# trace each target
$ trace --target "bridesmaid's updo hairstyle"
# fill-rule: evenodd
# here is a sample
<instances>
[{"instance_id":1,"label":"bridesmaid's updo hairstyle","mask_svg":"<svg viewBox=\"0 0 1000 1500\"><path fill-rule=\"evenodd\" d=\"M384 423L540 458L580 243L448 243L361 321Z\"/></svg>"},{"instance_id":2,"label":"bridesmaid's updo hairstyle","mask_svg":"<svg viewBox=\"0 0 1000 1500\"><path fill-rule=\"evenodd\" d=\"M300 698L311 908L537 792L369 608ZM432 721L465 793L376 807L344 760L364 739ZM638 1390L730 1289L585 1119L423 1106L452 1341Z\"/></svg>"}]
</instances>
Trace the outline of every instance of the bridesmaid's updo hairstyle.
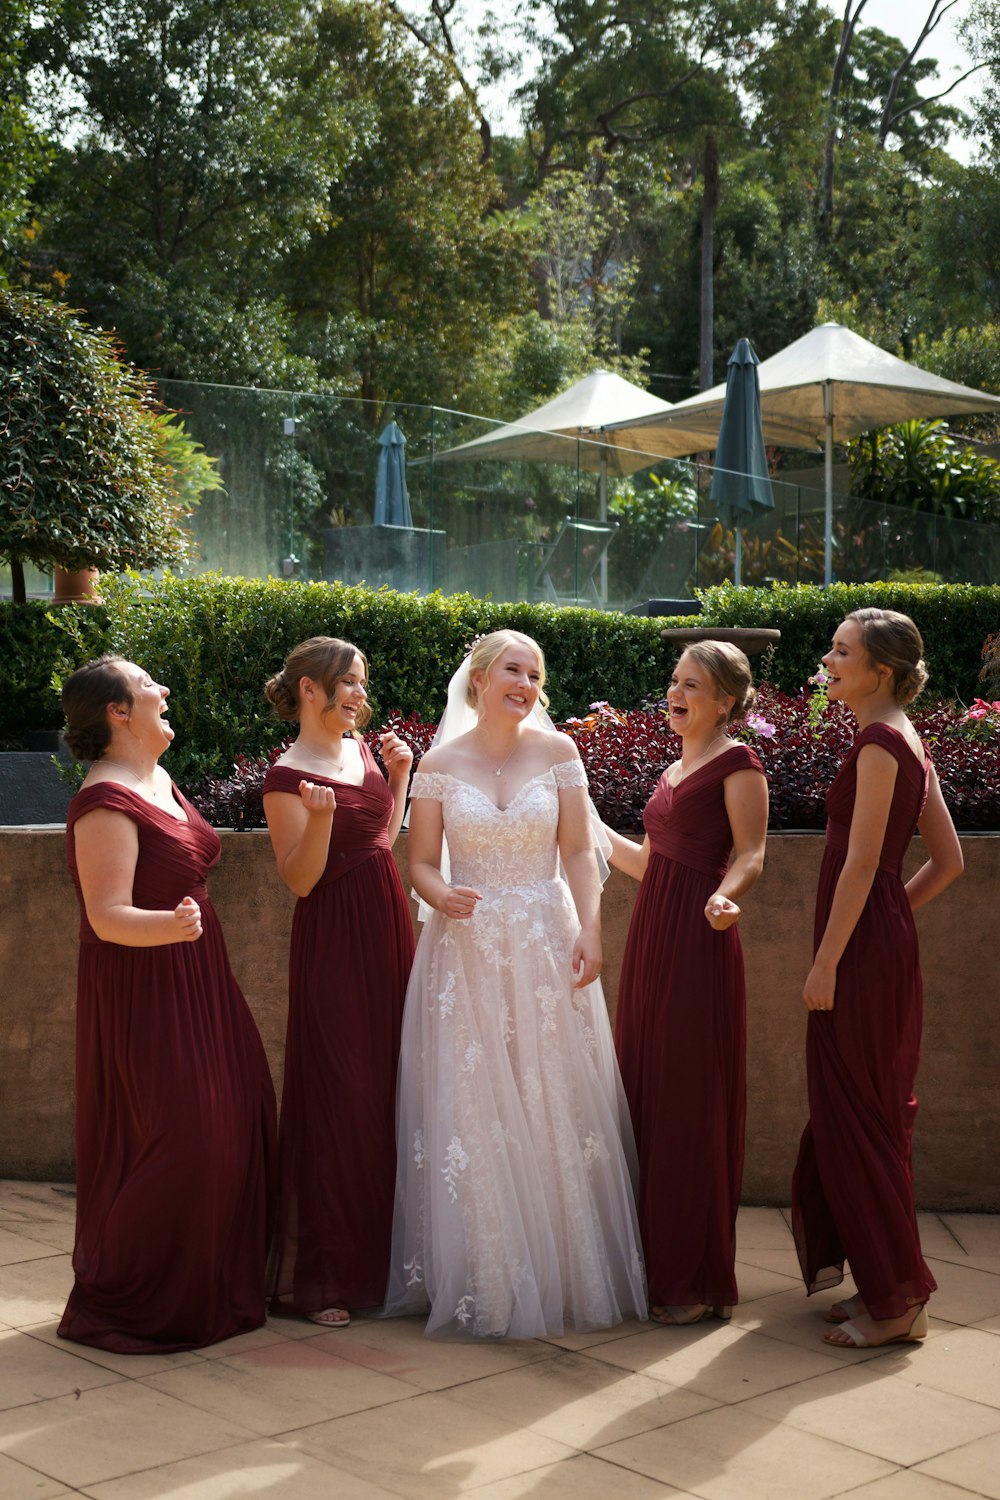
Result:
<instances>
[{"instance_id":1,"label":"bridesmaid's updo hairstyle","mask_svg":"<svg viewBox=\"0 0 1000 1500\"><path fill-rule=\"evenodd\" d=\"M126 705L130 710L134 700L128 678L122 669L124 659L111 655L105 655L75 670L62 685L61 700L67 724L62 738L76 759L91 762L99 761L111 741L111 730L106 709L113 705Z\"/></svg>"},{"instance_id":2,"label":"bridesmaid's updo hairstyle","mask_svg":"<svg viewBox=\"0 0 1000 1500\"><path fill-rule=\"evenodd\" d=\"M727 715L726 724L740 723L750 710L756 697L749 660L743 651L730 642L703 640L694 642L685 647L683 654L693 658L708 673L715 683L720 697L732 697L734 702Z\"/></svg>"},{"instance_id":3,"label":"bridesmaid's updo hairstyle","mask_svg":"<svg viewBox=\"0 0 1000 1500\"><path fill-rule=\"evenodd\" d=\"M549 699L544 690L546 671L544 656L540 646L529 636L513 629L501 629L475 639L468 657L470 678L467 694L467 702L471 708L478 708L478 694L470 675L478 671L488 677L492 668L504 651L514 646L530 649L537 658L539 673L539 701L542 707L548 709Z\"/></svg>"},{"instance_id":4,"label":"bridesmaid's updo hairstyle","mask_svg":"<svg viewBox=\"0 0 1000 1500\"><path fill-rule=\"evenodd\" d=\"M324 714L332 707L337 682L350 671L356 655L364 664L364 682L368 682L368 662L363 652L352 643L336 638L317 636L302 642L290 651L281 670L265 683L264 694L282 721L297 721L300 717L300 681L304 676L321 686L328 699ZM356 730L362 730L370 721L373 712L367 701L358 711L355 720Z\"/></svg>"},{"instance_id":5,"label":"bridesmaid's updo hairstyle","mask_svg":"<svg viewBox=\"0 0 1000 1500\"><path fill-rule=\"evenodd\" d=\"M924 645L920 632L911 618L897 611L866 606L845 617L859 626L863 647L874 664L888 666L893 674L893 695L898 706L905 706L916 698L927 682L928 674L923 657Z\"/></svg>"}]
</instances>

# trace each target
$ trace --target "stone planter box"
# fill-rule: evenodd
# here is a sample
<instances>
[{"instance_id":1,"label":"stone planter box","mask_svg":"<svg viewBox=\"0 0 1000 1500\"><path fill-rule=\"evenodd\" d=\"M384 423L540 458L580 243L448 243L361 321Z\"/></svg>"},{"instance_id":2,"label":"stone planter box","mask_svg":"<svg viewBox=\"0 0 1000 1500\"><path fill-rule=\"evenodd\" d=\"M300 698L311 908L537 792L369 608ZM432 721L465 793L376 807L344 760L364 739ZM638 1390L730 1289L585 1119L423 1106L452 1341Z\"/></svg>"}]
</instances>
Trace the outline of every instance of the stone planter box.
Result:
<instances>
[{"instance_id":1,"label":"stone planter box","mask_svg":"<svg viewBox=\"0 0 1000 1500\"><path fill-rule=\"evenodd\" d=\"M1000 1090L997 1085L1000 1031L995 955L1000 863L1000 835L964 837L965 877L918 916L925 978L924 1052L918 1087L922 1105L914 1145L918 1203L925 1209L1000 1211ZM78 915L65 863L63 829L0 829L0 1176L69 1180L73 1175L74 1002ZM749 1040L749 1088L744 1198L749 1203L787 1204L798 1138L806 1115L804 1072L805 1013L799 996L811 953L813 905L822 841L816 834L772 835L764 874L747 902L741 925L747 965ZM222 833L223 858L210 887L227 939L234 967L260 1028L280 1088L285 1017L287 944L294 900L277 878L267 833ZM605 991L613 1015L619 966L636 886L615 871L604 894ZM405 834L397 843L397 858L407 886ZM910 859L918 864L922 852L916 843Z\"/></svg>"}]
</instances>

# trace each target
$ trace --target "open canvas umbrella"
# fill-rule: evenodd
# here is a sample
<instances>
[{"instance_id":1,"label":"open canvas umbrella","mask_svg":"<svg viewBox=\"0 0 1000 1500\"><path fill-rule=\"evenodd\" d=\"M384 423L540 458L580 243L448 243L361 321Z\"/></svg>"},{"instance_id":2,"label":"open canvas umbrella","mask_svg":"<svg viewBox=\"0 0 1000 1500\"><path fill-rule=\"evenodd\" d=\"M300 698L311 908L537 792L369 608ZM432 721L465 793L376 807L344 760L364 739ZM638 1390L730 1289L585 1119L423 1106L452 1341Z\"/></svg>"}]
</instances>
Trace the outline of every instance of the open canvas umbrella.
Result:
<instances>
[{"instance_id":1,"label":"open canvas umbrella","mask_svg":"<svg viewBox=\"0 0 1000 1500\"><path fill-rule=\"evenodd\" d=\"M470 441L436 454L436 461L517 460L574 465L587 472L623 476L656 463L659 455L647 455L631 439L631 423L671 411L671 405L610 371L598 370L588 375L545 404L515 421Z\"/></svg>"},{"instance_id":2,"label":"open canvas umbrella","mask_svg":"<svg viewBox=\"0 0 1000 1500\"><path fill-rule=\"evenodd\" d=\"M378 438L380 449L376 475L374 524L412 527L413 523L407 489L405 471L405 453L406 439L395 421L390 421Z\"/></svg>"},{"instance_id":3,"label":"open canvas umbrella","mask_svg":"<svg viewBox=\"0 0 1000 1500\"><path fill-rule=\"evenodd\" d=\"M670 411L671 405L612 372L598 369L522 418L475 439L436 454L436 461L513 460L570 465L598 475L599 520L606 522L608 514L607 475L624 476L658 463L660 455L644 453L632 437L632 423ZM601 560L600 598L607 596L607 560Z\"/></svg>"},{"instance_id":4,"label":"open canvas umbrella","mask_svg":"<svg viewBox=\"0 0 1000 1500\"><path fill-rule=\"evenodd\" d=\"M832 445L871 429L904 421L980 411L1000 412L1000 397L941 378L892 355L839 324L828 323L815 328L758 366L763 436L767 444L825 449L825 583L832 580ZM668 457L716 448L726 389L718 386L674 406L667 412L629 424L629 440L639 447Z\"/></svg>"},{"instance_id":5,"label":"open canvas umbrella","mask_svg":"<svg viewBox=\"0 0 1000 1500\"><path fill-rule=\"evenodd\" d=\"M749 341L744 338L739 340L728 362L726 392L717 442L715 464L710 495L723 522L734 527L736 540L735 584L741 584L742 522L773 508L774 504L761 425L760 398L757 370L760 363Z\"/></svg>"}]
</instances>

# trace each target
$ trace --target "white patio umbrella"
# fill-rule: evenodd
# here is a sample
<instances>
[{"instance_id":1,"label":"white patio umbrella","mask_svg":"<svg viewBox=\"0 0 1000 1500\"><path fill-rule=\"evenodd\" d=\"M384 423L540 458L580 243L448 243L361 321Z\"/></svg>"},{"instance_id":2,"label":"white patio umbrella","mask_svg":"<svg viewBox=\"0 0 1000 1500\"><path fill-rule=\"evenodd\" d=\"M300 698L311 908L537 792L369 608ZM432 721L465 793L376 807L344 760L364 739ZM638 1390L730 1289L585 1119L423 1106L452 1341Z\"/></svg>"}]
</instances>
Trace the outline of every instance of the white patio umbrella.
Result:
<instances>
[{"instance_id":1,"label":"white patio umbrella","mask_svg":"<svg viewBox=\"0 0 1000 1500\"><path fill-rule=\"evenodd\" d=\"M1000 412L1000 397L949 381L894 356L841 325L826 322L758 365L764 441L777 446L824 448L825 455L825 584L832 580L832 445L871 429L904 421L983 411ZM666 457L713 449L717 443L725 396L724 384L674 405L668 412L633 422L626 429L630 445Z\"/></svg>"},{"instance_id":2,"label":"white patio umbrella","mask_svg":"<svg viewBox=\"0 0 1000 1500\"><path fill-rule=\"evenodd\" d=\"M610 371L596 370L527 415L472 440L437 453L434 461L523 460L574 465L588 472L623 476L656 463L660 455L641 452L641 444L632 443L632 424L671 411L671 405Z\"/></svg>"},{"instance_id":3,"label":"white patio umbrella","mask_svg":"<svg viewBox=\"0 0 1000 1500\"><path fill-rule=\"evenodd\" d=\"M472 440L437 453L434 462L497 460L568 464L599 476L599 517L606 522L608 511L607 482L609 472L618 478L654 465L662 455L643 452L641 443L633 442L632 424L670 411L672 405L610 371L596 370L522 418ZM607 559L601 561L601 598L607 595Z\"/></svg>"}]
</instances>

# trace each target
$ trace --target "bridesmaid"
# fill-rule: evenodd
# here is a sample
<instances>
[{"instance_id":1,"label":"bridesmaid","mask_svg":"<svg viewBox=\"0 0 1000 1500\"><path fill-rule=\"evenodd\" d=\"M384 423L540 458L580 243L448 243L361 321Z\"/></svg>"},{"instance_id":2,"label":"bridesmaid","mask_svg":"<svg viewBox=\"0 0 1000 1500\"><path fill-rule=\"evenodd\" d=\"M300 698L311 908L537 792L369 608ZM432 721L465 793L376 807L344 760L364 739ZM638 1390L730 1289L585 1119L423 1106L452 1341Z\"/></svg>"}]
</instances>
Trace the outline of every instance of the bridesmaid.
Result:
<instances>
[{"instance_id":1,"label":"bridesmaid","mask_svg":"<svg viewBox=\"0 0 1000 1500\"><path fill-rule=\"evenodd\" d=\"M345 1328L354 1309L382 1306L387 1281L395 1178L394 1097L403 1001L414 948L409 906L391 852L405 809L412 752L394 732L381 735L387 782L359 732L372 716L367 700L368 664L357 647L335 638L315 637L295 647L264 692L281 718L299 722L299 735L269 771L264 784L264 807L279 872L296 897L290 952L290 992L279 1147L280 1197L278 1232L270 1278L275 1301L328 1328Z\"/></svg>"},{"instance_id":2,"label":"bridesmaid","mask_svg":"<svg viewBox=\"0 0 1000 1500\"><path fill-rule=\"evenodd\" d=\"M688 646L679 660L667 694L670 727L682 738L682 758L666 769L644 813L646 836L641 848L611 830L612 863L641 883L629 930L620 978L615 1039L637 1139L640 1168L639 1215L647 1272L651 1319L667 1325L687 1325L712 1316L728 1318L736 1301L735 1230L743 1167L745 1106L745 988L737 901L754 883L762 870L768 813L767 785L759 759L747 745L731 741L725 729L743 718L753 702L750 666L743 652L728 643L705 641Z\"/></svg>"},{"instance_id":3,"label":"bridesmaid","mask_svg":"<svg viewBox=\"0 0 1000 1500\"><path fill-rule=\"evenodd\" d=\"M58 1331L62 1337L118 1353L166 1353L200 1347L262 1325L265 1317L266 1163L273 1155L275 1103L267 1062L255 1024L229 966L224 940L205 888L205 875L220 859L220 840L157 763L174 736L166 717L168 691L134 663L109 655L82 667L67 679L62 693L68 747L91 767L67 814L67 856L81 909L76 1062L77 1230L73 1261L76 1280Z\"/></svg>"},{"instance_id":4,"label":"bridesmaid","mask_svg":"<svg viewBox=\"0 0 1000 1500\"><path fill-rule=\"evenodd\" d=\"M913 911L935 897L963 871L961 849L931 761L904 711L926 682L922 639L912 620L894 611L867 607L851 613L836 631L831 651L824 657L830 700L844 702L858 720L859 734L827 794L828 828L817 899L814 960L802 994L809 1013L806 1054L811 1118L803 1134L793 1185L793 1227L802 1271L809 1293L841 1283L847 1259L859 1293L829 1309L826 1320L840 1325L823 1336L830 1345L867 1348L922 1339L928 1330L925 1305L936 1285L921 1255L912 1183L911 1144L917 1105L913 1092L920 1047L922 989ZM930 858L904 886L900 877L903 857L918 826Z\"/></svg>"}]
</instances>

